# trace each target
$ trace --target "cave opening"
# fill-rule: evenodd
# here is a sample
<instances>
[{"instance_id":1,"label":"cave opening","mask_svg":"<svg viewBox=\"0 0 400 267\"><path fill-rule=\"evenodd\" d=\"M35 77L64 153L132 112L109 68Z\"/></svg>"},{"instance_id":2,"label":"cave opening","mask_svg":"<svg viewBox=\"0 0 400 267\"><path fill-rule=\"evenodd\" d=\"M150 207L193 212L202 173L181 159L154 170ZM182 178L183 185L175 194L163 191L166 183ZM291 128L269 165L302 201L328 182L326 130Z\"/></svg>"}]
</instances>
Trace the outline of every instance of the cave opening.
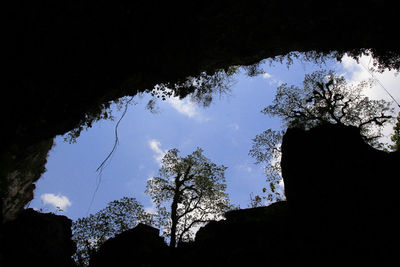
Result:
<instances>
[{"instance_id":1,"label":"cave opening","mask_svg":"<svg viewBox=\"0 0 400 267\"><path fill-rule=\"evenodd\" d=\"M102 208L107 201L121 196L105 193L116 184L124 185L114 191L128 193L135 184L134 176L144 180L154 175L160 158L169 148L179 147L185 155L194 150L195 144L203 146L206 157L229 167L227 175L241 181L227 186L231 197L238 192L236 205L248 205L250 194L258 189L264 191L258 183L250 188L246 178L257 169L248 155L249 144L256 133L270 126L271 120L259 113L263 100L270 99L265 93L274 91L253 89L255 84L262 83L268 87L284 82L297 85L301 79L289 80L308 70L307 63L294 62L286 75L266 66L265 73L257 74L257 62L264 58L278 57L300 51L317 58L328 55L339 58L346 54L361 61L359 65L349 59L335 64L341 74L351 73L350 82L373 76L378 84L368 96L372 98L383 94L388 99L388 92L398 99L397 78L387 79L388 72L368 74L368 67L399 69L400 57L397 38L397 11L389 1L334 1L328 6L317 1L272 1L250 3L245 1L191 2L184 6L167 3L154 7L151 2L137 1L126 4L43 4L17 3L8 9L5 43L7 72L1 109L3 128L1 132L0 169L1 225L0 238L8 246L0 248L0 265L28 265L24 260L36 265L73 266L70 257L74 249L69 237L70 219L52 213L63 214L74 220ZM292 266L289 259L303 263L329 259L345 259L349 254L355 262L361 257L363 263L375 265L383 259L393 259L393 232L397 223L393 205L380 206L374 195L385 195L388 203L399 203L393 187L376 193L376 184L383 180L391 181L399 154L372 150L357 138L353 130L323 127L307 133L293 131L286 137L290 146L285 148L293 157L286 160L287 190L291 192L293 224L285 216L287 206L271 205L266 209L275 219L264 221L273 229L289 230L284 239L276 238L279 231L263 232L273 239L237 239L256 244L269 243L254 249L233 246L226 251L229 256L222 265L230 265L254 254L261 255L268 246L282 261L275 266ZM208 109L203 109L187 101L191 93L196 92L195 86L187 86L187 77L205 77L232 72L232 66L247 66L246 71L252 78L240 74L231 96L215 98ZM350 180L349 189L357 198L347 202L346 183L333 183L336 166L326 171L322 159L309 154L305 157L298 151L308 151L306 144L322 155L329 156L323 148L326 144L334 152L344 142L347 154L341 157L347 160L336 164L350 170L345 176ZM115 145L114 127L126 103L132 97L132 102L119 130L119 146L105 166L100 180L95 171ZM206 240L220 231L228 247L235 229L211 223L202 236ZM327 177L320 183L316 175L308 177L307 156L318 162L314 167ZM298 192L305 192L303 184L291 179L295 176L293 169L303 171L301 177L314 187L309 195ZM110 104L126 96L120 103L122 110L115 112L116 122L102 121L109 117ZM72 137L87 127L91 130L82 132L77 144L67 145L60 136L72 131ZM120 170L127 168L131 174L119 173L125 181L114 184L110 178L113 168ZM211 95L207 88L194 98L203 105L211 102ZM158 104L146 94L151 92L163 99L171 86L173 96ZM36 181L37 189L30 207L53 212L45 214L23 209L32 198ZM231 222L242 224L247 215L232 213ZM188 256L205 252L198 248L185 248ZM254 236L264 228L255 220L253 226L258 224L248 236ZM234 162L228 162L226 155L242 155ZM360 58L365 51L378 61ZM265 183L261 166L256 180ZM152 210L153 204L143 198L146 210ZM340 209L333 201L337 194L341 196ZM46 155L53 146L48 165L45 173ZM331 137L318 144L320 133ZM62 255L66 256L42 259L41 255ZM145 105L157 114L143 113ZM322 253L316 258L308 253L315 250ZM87 178L72 182L85 172ZM13 233L22 233L20 243ZM28 257L20 257L19 250L26 252ZM341 101L343 96L337 95L332 101ZM212 255L214 247L210 245L207 255ZM311 196L318 195L320 201L315 202ZM130 132L128 125L138 125ZM80 196L86 204L78 205ZM281 245L288 250L274 250ZM354 142L346 143L346 135ZM239 143L245 139L246 149ZM345 161L354 163L354 170ZM96 135L94 130L105 131ZM133 139L137 144L129 147ZM228 228L231 234L223 235ZM292 158L304 163L299 165ZM180 135L190 132L189 137ZM143 99L136 98L143 93Z\"/></svg>"},{"instance_id":2,"label":"cave opening","mask_svg":"<svg viewBox=\"0 0 400 267\"><path fill-rule=\"evenodd\" d=\"M255 159L249 155L252 141L256 135L269 128L277 130L284 128L281 120L261 114L261 110L271 103L278 86L284 83L296 85L301 85L305 75L321 69L330 69L345 76L348 81L356 83L373 77L364 66L371 66L372 58L364 55L358 62L346 55L340 62L330 58L325 63L318 63L304 59L304 55L290 64L287 59L282 61L273 61L263 60L257 67L259 72L250 77L248 69L240 68L231 78L228 92L216 93L210 105L205 107L188 97L181 99L171 96L164 100L147 93L134 97L118 129L118 147L106 163L103 173L96 170L115 144L115 126L124 112L124 104L115 104L110 108L113 119L97 121L92 127L82 131L81 135L73 143L69 143L68 134L56 138L46 166L47 170L36 184L35 198L25 207L65 215L74 220L104 208L108 202L127 196L135 197L149 210L154 209L154 204L144 192L147 179L157 174L163 156L168 149L177 148L185 155L199 147L203 148L208 156L215 161L228 167L226 175L229 194L234 205L243 208L249 207L251 196L262 195L262 189L266 186L264 166L255 164ZM377 79L399 98L396 86L399 78L396 71L387 70L382 73L375 73ZM392 101L380 85L377 83L365 93L371 98ZM393 124L388 124L384 131L384 142L390 143L389 137L392 133ZM150 102L153 106L149 109Z\"/></svg>"}]
</instances>

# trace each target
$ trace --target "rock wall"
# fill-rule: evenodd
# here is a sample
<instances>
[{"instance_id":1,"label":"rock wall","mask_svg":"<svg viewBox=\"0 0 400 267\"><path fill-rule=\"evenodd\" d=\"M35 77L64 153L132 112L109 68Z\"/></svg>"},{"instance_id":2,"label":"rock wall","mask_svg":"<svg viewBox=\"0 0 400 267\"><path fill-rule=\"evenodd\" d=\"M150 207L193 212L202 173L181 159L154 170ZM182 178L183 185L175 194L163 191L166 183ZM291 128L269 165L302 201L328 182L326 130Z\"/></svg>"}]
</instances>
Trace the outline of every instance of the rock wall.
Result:
<instances>
[{"instance_id":1,"label":"rock wall","mask_svg":"<svg viewBox=\"0 0 400 267\"><path fill-rule=\"evenodd\" d=\"M287 198L287 202L278 202L267 207L234 211L227 213L225 221L213 222L200 229L196 236L196 241L181 255L188 255L183 260L181 267L195 261L195 266L342 266L396 266L400 219L397 215L400 199L397 189L398 169L400 161L400 152L388 153L376 150L365 143L356 128L325 125L308 131L289 129L283 138L282 149L282 170Z\"/></svg>"},{"instance_id":2,"label":"rock wall","mask_svg":"<svg viewBox=\"0 0 400 267\"><path fill-rule=\"evenodd\" d=\"M192 262L192 266L292 266L289 264L290 259L289 255L293 253L293 247L287 245L293 243L293 233L290 224L291 220L287 202L278 202L266 207L237 210L227 214L226 220L217 222L211 222L197 232L195 241L189 250L181 249L182 259L179 266L187 266Z\"/></svg>"},{"instance_id":3,"label":"rock wall","mask_svg":"<svg viewBox=\"0 0 400 267\"><path fill-rule=\"evenodd\" d=\"M90 266L96 267L121 266L174 266L167 264L171 262L170 251L163 238L159 236L159 230L155 228L142 224L140 224L134 228L124 232L106 241L101 247L97 253L95 253L90 261Z\"/></svg>"},{"instance_id":4,"label":"rock wall","mask_svg":"<svg viewBox=\"0 0 400 267\"><path fill-rule=\"evenodd\" d=\"M22 151L17 151L10 156L15 159L16 164L9 173L5 175L4 179L0 179L1 183L0 216L0 223L9 221L15 219L19 212L21 212L26 204L30 202L33 198L33 192L35 188L34 182L38 180L45 171L45 165L47 161L48 152L49 152L53 145L53 138L45 141L40 142L36 145L30 146Z\"/></svg>"},{"instance_id":5,"label":"rock wall","mask_svg":"<svg viewBox=\"0 0 400 267\"><path fill-rule=\"evenodd\" d=\"M283 138L282 149L282 171L287 199L294 217L304 222L295 226L297 231L308 248L319 256L305 254L299 258L315 263L331 258L329 265L366 266L393 266L396 254L395 249L397 240L399 220L396 211L400 202L400 198L395 185L398 178L398 168L400 161L400 151L389 153L377 150L371 147L363 141L357 129L352 127L325 125L306 131L294 129L289 129Z\"/></svg>"},{"instance_id":6,"label":"rock wall","mask_svg":"<svg viewBox=\"0 0 400 267\"><path fill-rule=\"evenodd\" d=\"M40 213L28 208L22 212L15 220L1 225L0 232L0 266L9 267L32 266L32 267L47 266L51 266L70 267L75 266L71 257L75 252L76 248L75 244L71 239L72 235L71 228L72 221L66 217L48 213Z\"/></svg>"}]
</instances>

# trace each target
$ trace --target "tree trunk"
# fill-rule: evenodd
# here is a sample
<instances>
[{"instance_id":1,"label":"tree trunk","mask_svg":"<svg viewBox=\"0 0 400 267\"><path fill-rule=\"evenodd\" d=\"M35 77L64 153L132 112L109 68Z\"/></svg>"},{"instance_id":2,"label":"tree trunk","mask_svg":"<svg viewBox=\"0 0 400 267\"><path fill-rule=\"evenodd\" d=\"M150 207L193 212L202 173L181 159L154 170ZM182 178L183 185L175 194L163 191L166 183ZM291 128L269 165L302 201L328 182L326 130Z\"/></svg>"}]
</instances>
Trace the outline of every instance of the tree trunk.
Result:
<instances>
[{"instance_id":1,"label":"tree trunk","mask_svg":"<svg viewBox=\"0 0 400 267\"><path fill-rule=\"evenodd\" d=\"M179 191L180 187L180 175L177 175L175 178L175 184L173 201L171 205L171 219L172 223L171 228L171 232L170 247L174 248L175 246L176 248L176 231L178 220L177 209L180 196L180 193L182 192Z\"/></svg>"},{"instance_id":2,"label":"tree trunk","mask_svg":"<svg viewBox=\"0 0 400 267\"><path fill-rule=\"evenodd\" d=\"M177 194L175 194L173 200L171 207L171 219L172 223L171 228L171 232L170 247L176 247L176 235L177 219L177 214L178 198Z\"/></svg>"},{"instance_id":3,"label":"tree trunk","mask_svg":"<svg viewBox=\"0 0 400 267\"><path fill-rule=\"evenodd\" d=\"M170 247L174 248L175 246L176 248L176 233L178 221L177 209L181 196L183 192L179 190L184 183L188 176L192 166L190 164L187 169L183 175L184 175L183 179L182 180L180 179L182 175L180 172L175 178L174 182L175 184L173 201L171 205L171 222L172 220L171 229L171 234Z\"/></svg>"}]
</instances>

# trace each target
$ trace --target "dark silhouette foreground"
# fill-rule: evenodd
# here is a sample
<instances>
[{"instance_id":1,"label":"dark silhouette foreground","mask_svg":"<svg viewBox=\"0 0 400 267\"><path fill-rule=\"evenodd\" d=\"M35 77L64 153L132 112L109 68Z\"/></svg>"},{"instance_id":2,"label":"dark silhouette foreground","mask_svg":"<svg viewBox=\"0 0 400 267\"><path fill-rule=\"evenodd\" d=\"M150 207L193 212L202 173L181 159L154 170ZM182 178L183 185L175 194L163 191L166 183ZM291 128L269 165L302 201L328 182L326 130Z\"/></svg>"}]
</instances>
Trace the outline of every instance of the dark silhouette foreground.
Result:
<instances>
[{"instance_id":1,"label":"dark silhouette foreground","mask_svg":"<svg viewBox=\"0 0 400 267\"><path fill-rule=\"evenodd\" d=\"M266 207L241 210L236 210L226 213L226 220L210 223L198 231L195 242L180 244L169 256L164 256L163 261L148 266L292 266L396 266L399 218L398 214L399 196L396 192L396 183L400 152L388 153L376 150L365 143L356 128L343 126L325 125L306 131L295 129L289 129L283 138L282 153L282 168L286 191L287 201L278 202ZM140 247L142 241L144 248L148 247L147 243L158 238L155 234L146 241L132 236L128 241L125 237L126 233L120 237L105 243L103 248L96 257L105 259L101 262L120 262L121 257L125 259L124 266L141 266L149 261L140 261L147 252L136 249L135 253L115 254L115 251L126 251L131 248ZM165 246L156 251L151 251L153 256L167 251ZM92 266L103 266L96 261Z\"/></svg>"},{"instance_id":2,"label":"dark silhouette foreground","mask_svg":"<svg viewBox=\"0 0 400 267\"><path fill-rule=\"evenodd\" d=\"M169 247L159 235L159 230L150 226L140 224L134 228L124 232L108 240L103 244L98 252L91 258L91 266L102 266L106 267L111 266L166 266L171 260Z\"/></svg>"},{"instance_id":3,"label":"dark silhouette foreground","mask_svg":"<svg viewBox=\"0 0 400 267\"><path fill-rule=\"evenodd\" d=\"M50 213L40 213L32 209L27 209L22 212L16 220L3 224L0 230L0 266L9 267L32 266L53 266L66 267L75 266L71 257L75 253L76 247L74 243L71 239L72 235L71 228L71 220L64 216L57 215Z\"/></svg>"},{"instance_id":4,"label":"dark silhouette foreground","mask_svg":"<svg viewBox=\"0 0 400 267\"><path fill-rule=\"evenodd\" d=\"M137 227L122 233L104 243L97 253L92 256L91 266L259 266L353 266L396 266L399 219L398 215L399 197L397 185L400 151L389 153L376 150L365 143L356 128L336 125L323 125L307 131L295 129L289 129L283 138L282 151L282 172L286 190L287 201L278 202L266 207L231 211L226 213L226 220L209 223L198 231L195 241L191 243L180 243L176 249L170 249L159 235L159 230L141 224ZM2 226L0 238L1 249L0 266L72 266L71 256L76 248L71 241L71 222L66 217L26 210L15 220Z\"/></svg>"}]
</instances>

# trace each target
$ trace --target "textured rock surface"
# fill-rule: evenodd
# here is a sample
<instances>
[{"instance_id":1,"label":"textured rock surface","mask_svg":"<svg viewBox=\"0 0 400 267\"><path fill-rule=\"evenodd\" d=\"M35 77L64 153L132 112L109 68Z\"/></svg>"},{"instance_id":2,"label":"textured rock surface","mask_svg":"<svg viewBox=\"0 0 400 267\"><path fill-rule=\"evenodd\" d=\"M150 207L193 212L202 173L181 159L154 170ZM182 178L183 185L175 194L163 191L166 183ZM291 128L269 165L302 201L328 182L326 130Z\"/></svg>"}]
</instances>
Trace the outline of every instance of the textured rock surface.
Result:
<instances>
[{"instance_id":1,"label":"textured rock surface","mask_svg":"<svg viewBox=\"0 0 400 267\"><path fill-rule=\"evenodd\" d=\"M37 181L45 170L45 165L47 161L48 152L53 145L53 140L51 139L39 143L24 150L16 160L18 163L12 171L2 181L2 198L0 204L0 223L15 219L19 212L21 212L26 204L33 199L33 193L35 186L33 183Z\"/></svg>"},{"instance_id":2,"label":"textured rock surface","mask_svg":"<svg viewBox=\"0 0 400 267\"><path fill-rule=\"evenodd\" d=\"M0 266L14 267L27 266L57 266L64 267L75 266L71 258L76 249L74 242L71 239L71 220L64 216L55 215L50 213L41 213L29 209L23 211L16 219L1 226L0 233Z\"/></svg>"}]
</instances>

